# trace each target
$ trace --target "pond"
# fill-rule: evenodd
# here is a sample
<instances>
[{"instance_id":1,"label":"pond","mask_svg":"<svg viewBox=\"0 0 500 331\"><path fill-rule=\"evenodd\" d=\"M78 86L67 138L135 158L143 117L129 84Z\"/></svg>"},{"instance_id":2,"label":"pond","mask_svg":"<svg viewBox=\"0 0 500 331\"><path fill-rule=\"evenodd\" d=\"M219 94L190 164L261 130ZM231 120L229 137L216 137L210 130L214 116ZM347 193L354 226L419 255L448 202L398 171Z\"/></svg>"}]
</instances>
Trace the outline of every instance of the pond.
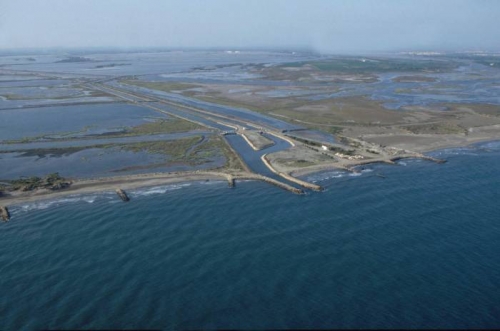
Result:
<instances>
[{"instance_id":1,"label":"pond","mask_svg":"<svg viewBox=\"0 0 500 331\"><path fill-rule=\"evenodd\" d=\"M13 140L22 139L26 137L37 137L47 135L58 135L68 137L76 135L81 136L82 132L86 135L92 135L120 131L125 128L139 125L152 120L152 118L161 118L165 119L169 116L157 112L151 109L125 104L115 104L83 105L46 107L0 110L0 140Z\"/></svg>"}]
</instances>

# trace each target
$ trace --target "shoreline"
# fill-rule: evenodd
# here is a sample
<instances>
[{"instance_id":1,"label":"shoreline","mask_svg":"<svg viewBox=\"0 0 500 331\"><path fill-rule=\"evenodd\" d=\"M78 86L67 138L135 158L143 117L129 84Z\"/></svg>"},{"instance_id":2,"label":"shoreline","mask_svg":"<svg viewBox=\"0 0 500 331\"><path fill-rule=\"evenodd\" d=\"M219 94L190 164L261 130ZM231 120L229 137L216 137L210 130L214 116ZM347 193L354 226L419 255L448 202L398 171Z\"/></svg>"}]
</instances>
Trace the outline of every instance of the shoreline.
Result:
<instances>
[{"instance_id":1,"label":"shoreline","mask_svg":"<svg viewBox=\"0 0 500 331\"><path fill-rule=\"evenodd\" d=\"M290 174L295 177L305 176L322 172L335 170L348 171L353 171L352 169L359 166L373 164L395 164L395 161L402 159L420 158L414 155L409 156L395 156L389 159L369 160L359 161L346 165L348 166L342 165L326 164L309 167L308 169L300 169L291 171ZM496 138L486 138L472 139L466 144L443 144L442 146L434 148L423 148L418 152L424 155L433 152L450 149L465 148L478 144L490 142L500 142L500 139Z\"/></svg>"},{"instance_id":2,"label":"shoreline","mask_svg":"<svg viewBox=\"0 0 500 331\"><path fill-rule=\"evenodd\" d=\"M204 181L212 181L231 182L234 180L252 180L263 181L298 194L302 194L285 184L281 185L276 181L264 176L245 171L235 173L220 171L197 171L193 172L154 173L85 179L74 180L71 186L60 191L40 190L28 192L18 192L13 195L0 197L0 206L16 206L23 203L35 202L73 195L87 194L103 192L113 192L118 188L127 190L189 182ZM297 170L290 173L293 177L298 177L333 170L352 171L352 168L363 165L379 163L394 164L392 160L367 160L363 161L354 162L348 166L336 166L332 164L320 165L307 169ZM465 145L449 145L436 148L427 149L424 153L428 153L448 149L469 147L475 144L500 141L497 139L480 139ZM414 158L418 158L414 156L398 156L393 159Z\"/></svg>"},{"instance_id":3,"label":"shoreline","mask_svg":"<svg viewBox=\"0 0 500 331\"><path fill-rule=\"evenodd\" d=\"M0 197L0 205L14 206L22 203L53 199L70 195L88 194L102 192L113 192L118 188L126 190L187 182L198 181L227 181L227 173L208 172L206 173L158 173L111 177L103 178L74 180L70 187L64 189L59 191L41 190L20 193L9 196Z\"/></svg>"},{"instance_id":4,"label":"shoreline","mask_svg":"<svg viewBox=\"0 0 500 331\"><path fill-rule=\"evenodd\" d=\"M304 194L302 190L268 177L249 172L235 172L235 173L211 171L193 172L157 173L89 179L74 180L69 187L61 190L55 191L44 189L40 189L28 192L17 192L12 195L0 197L0 206L10 207L25 203L49 200L66 196L106 192L115 192L116 189L128 190L174 184L178 183L214 181L227 182L230 187L234 187L235 180L252 180L265 182L295 194Z\"/></svg>"}]
</instances>

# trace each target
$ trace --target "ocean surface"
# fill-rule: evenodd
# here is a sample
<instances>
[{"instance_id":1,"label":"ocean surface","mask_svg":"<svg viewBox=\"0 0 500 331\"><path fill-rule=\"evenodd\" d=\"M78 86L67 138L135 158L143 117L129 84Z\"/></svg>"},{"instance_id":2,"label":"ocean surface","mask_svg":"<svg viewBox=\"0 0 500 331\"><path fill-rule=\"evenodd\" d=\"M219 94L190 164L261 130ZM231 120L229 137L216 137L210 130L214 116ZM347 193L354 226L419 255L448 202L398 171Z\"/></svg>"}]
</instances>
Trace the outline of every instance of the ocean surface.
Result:
<instances>
[{"instance_id":1,"label":"ocean surface","mask_svg":"<svg viewBox=\"0 0 500 331\"><path fill-rule=\"evenodd\" d=\"M500 328L500 142L493 142L469 148L442 150L431 155L449 160L443 165L420 160L403 160L397 166L379 165L365 167L358 175L333 171L305 177L327 187L325 192L298 196L260 182L238 182L236 188L230 190L224 182L195 182L131 191L131 203L121 203L114 193L91 194L12 207L12 221L0 224L0 330L41 329L105 329L116 328L187 329L242 328L251 329L304 328Z\"/></svg>"}]
</instances>

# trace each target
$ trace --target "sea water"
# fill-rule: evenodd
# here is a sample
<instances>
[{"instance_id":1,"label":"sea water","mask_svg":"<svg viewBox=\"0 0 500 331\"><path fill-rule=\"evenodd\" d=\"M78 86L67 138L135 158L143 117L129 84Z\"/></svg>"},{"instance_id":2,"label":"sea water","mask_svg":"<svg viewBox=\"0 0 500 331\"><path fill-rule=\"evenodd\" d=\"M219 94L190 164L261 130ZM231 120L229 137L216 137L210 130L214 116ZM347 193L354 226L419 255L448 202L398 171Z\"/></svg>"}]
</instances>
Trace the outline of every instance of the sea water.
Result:
<instances>
[{"instance_id":1,"label":"sea water","mask_svg":"<svg viewBox=\"0 0 500 331\"><path fill-rule=\"evenodd\" d=\"M337 170L305 177L326 187L324 192L298 196L260 182L238 182L235 189L227 189L227 183L215 181L178 184L130 191L130 203L122 203L113 192L66 197L14 206L11 221L0 225L0 329L105 329L116 328L191 329L239 328L252 329L304 328L496 328L500 326L500 143L489 143L470 148L439 151L432 155L449 160L445 165L419 160L405 160L396 166L372 166L355 175Z\"/></svg>"}]
</instances>

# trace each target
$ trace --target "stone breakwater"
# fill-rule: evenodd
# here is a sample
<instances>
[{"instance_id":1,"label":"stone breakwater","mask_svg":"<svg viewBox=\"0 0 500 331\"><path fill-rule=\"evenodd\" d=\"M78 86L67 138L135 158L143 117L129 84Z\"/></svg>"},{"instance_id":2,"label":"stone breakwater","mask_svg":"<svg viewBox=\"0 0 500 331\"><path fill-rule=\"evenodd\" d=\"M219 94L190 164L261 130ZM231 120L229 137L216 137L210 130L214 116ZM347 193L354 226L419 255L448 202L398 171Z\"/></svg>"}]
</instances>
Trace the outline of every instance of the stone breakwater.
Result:
<instances>
[{"instance_id":1,"label":"stone breakwater","mask_svg":"<svg viewBox=\"0 0 500 331\"><path fill-rule=\"evenodd\" d=\"M116 189L117 196L118 195L121 199L122 201L126 202L130 201L130 199L124 190L120 189Z\"/></svg>"},{"instance_id":2,"label":"stone breakwater","mask_svg":"<svg viewBox=\"0 0 500 331\"><path fill-rule=\"evenodd\" d=\"M3 221L9 221L10 217L10 215L9 211L7 207L2 206L1 208L0 206L0 216Z\"/></svg>"},{"instance_id":3,"label":"stone breakwater","mask_svg":"<svg viewBox=\"0 0 500 331\"><path fill-rule=\"evenodd\" d=\"M287 184L265 176L253 173L248 172L232 173L231 174L227 173L205 172L198 172L201 174L203 173L216 176L217 175L225 177L228 182L228 187L235 187L236 183L236 180L257 180L265 182L280 188L286 190L295 194L304 194L304 191Z\"/></svg>"},{"instance_id":4,"label":"stone breakwater","mask_svg":"<svg viewBox=\"0 0 500 331\"><path fill-rule=\"evenodd\" d=\"M244 180L246 179L249 180L259 180L270 184L280 188L286 190L295 194L304 194L304 191L302 190L276 180L265 176L254 174L253 174L249 176L247 174L237 178Z\"/></svg>"}]
</instances>

